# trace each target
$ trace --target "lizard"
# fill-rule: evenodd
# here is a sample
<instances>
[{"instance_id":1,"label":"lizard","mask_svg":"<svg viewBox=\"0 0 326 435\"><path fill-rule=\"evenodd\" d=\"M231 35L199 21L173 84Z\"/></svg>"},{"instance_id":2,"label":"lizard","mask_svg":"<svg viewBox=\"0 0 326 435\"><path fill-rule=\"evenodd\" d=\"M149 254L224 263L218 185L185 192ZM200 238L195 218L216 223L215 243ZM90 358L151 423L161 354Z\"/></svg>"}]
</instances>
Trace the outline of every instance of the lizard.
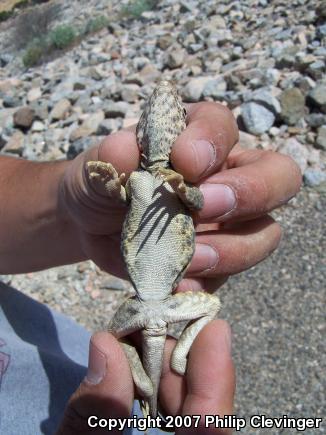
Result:
<instances>
[{"instance_id":1,"label":"lizard","mask_svg":"<svg viewBox=\"0 0 326 435\"><path fill-rule=\"evenodd\" d=\"M188 353L195 338L204 326L216 316L220 308L219 298L203 291L197 292L188 291L172 294L183 276L193 256L195 247L195 231L191 211L202 209L204 200L200 189L185 182L183 176L173 170L170 160L171 149L176 139L186 127L186 111L174 84L167 80L161 80L155 88L147 103L136 127L136 139L141 155L140 168L132 173L127 181L124 173L119 175L112 164L99 161L87 161L87 172L91 183L101 183L108 197L117 198L129 207L122 229L121 248L128 275L135 290L135 296L127 299L118 309L109 324L109 329L119 340L128 359L133 379L139 394L143 398L141 405L144 415L158 416L158 392L162 368L163 354L168 325L188 321L187 325L177 341L170 362L172 369L181 375L185 374ZM133 344L125 338L134 331L141 331L142 343L141 357Z\"/></svg>"}]
</instances>

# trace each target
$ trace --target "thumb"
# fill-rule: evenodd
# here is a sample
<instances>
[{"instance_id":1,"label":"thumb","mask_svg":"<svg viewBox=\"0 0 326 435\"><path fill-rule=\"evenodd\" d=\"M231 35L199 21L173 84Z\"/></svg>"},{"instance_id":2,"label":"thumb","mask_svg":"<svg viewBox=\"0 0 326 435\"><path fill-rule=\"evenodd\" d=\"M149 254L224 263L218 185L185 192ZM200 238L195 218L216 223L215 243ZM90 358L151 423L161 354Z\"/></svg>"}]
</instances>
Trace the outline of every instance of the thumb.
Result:
<instances>
[{"instance_id":1,"label":"thumb","mask_svg":"<svg viewBox=\"0 0 326 435\"><path fill-rule=\"evenodd\" d=\"M57 435L74 435L78 433L86 433L91 432L95 434L99 433L108 432L108 427L96 427L100 419L104 419L129 418L133 404L134 395L132 378L128 362L118 341L109 333L100 332L93 335L90 342L88 371L86 376L76 391L71 397L66 408L63 419L57 432ZM111 433L122 433L112 426ZM91 420L88 418L94 416Z\"/></svg>"},{"instance_id":2,"label":"thumb","mask_svg":"<svg viewBox=\"0 0 326 435\"><path fill-rule=\"evenodd\" d=\"M131 132L125 131L121 131L107 137L99 144L85 151L68 163L61 184L59 193L61 206L66 213L85 231L90 234L110 234L121 229L121 221L125 215L126 209L120 202L112 201L108 196L107 192L103 191L103 182L98 183L90 182L87 163L91 161L99 161L110 163L115 169L118 174L124 173L128 177L133 170L137 169L139 162L139 151L135 139L135 135ZM111 219L114 213L116 213L115 219Z\"/></svg>"}]
</instances>

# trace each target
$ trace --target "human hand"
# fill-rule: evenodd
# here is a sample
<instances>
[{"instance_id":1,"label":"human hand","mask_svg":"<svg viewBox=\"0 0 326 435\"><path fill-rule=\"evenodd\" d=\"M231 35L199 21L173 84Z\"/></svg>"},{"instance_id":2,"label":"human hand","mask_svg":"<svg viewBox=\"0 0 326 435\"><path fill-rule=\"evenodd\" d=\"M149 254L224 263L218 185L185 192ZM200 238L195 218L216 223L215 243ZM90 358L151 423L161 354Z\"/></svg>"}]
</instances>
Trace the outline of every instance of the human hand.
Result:
<instances>
[{"instance_id":1,"label":"human hand","mask_svg":"<svg viewBox=\"0 0 326 435\"><path fill-rule=\"evenodd\" d=\"M258 150L245 150L236 144L238 140L238 130L234 119L230 111L220 104L204 102L188 105L187 127L178 138L172 149L171 158L174 169L184 175L186 180L201 186L205 199L203 210L194 215L196 226L196 251L184 279L179 285L178 290L214 290L226 280L228 276L249 268L265 258L277 247L281 234L280 226L266 213L284 204L298 192L301 182L301 175L298 167L291 158L274 152ZM77 230L85 257L91 259L103 269L118 276L126 278L125 270L120 252L120 235L122 224L126 211L126 207L96 191L90 184L86 173L86 161L99 160L112 163L119 173L125 172L127 176L139 166L139 152L136 142L134 131L130 129L108 136L103 143L81 154L67 167L60 191L61 203Z\"/></svg>"},{"instance_id":2,"label":"human hand","mask_svg":"<svg viewBox=\"0 0 326 435\"><path fill-rule=\"evenodd\" d=\"M235 375L231 355L231 341L229 325L224 321L216 320L209 323L197 336L191 348L188 359L187 371L185 376L180 376L172 371L169 363L171 354L175 344L175 340L168 338L166 344L164 362L159 394L159 400L165 415L228 415L232 414L234 392L235 388ZM102 429L88 426L88 416L97 416L89 421L96 426L100 418L109 419L126 418L130 417L134 399L134 388L131 374L127 360L118 342L110 333L101 332L94 335L91 340L90 347L88 375L70 399L57 435L74 435L78 433L101 433L109 431L107 427ZM198 427L176 429L176 434L205 434L226 435L232 432L226 429L218 430L214 427L207 429L203 427L204 422L202 419ZM112 428L111 433L122 433Z\"/></svg>"}]
</instances>

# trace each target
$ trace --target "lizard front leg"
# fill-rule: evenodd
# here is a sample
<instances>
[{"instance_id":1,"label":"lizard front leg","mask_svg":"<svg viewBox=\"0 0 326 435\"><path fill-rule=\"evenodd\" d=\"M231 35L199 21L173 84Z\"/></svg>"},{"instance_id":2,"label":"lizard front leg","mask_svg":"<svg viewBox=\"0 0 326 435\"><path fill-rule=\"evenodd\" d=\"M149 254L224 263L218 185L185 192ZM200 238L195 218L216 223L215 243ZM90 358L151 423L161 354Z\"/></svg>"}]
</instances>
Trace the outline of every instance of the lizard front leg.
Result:
<instances>
[{"instance_id":1,"label":"lizard front leg","mask_svg":"<svg viewBox=\"0 0 326 435\"><path fill-rule=\"evenodd\" d=\"M186 327L178 340L172 355L171 362L171 367L178 373L182 375L185 373L188 353L193 342L198 334L205 325L215 318L220 308L220 301L217 296L208 294L204 292L186 292L182 293L178 293L169 299L168 306L164 313L164 321L172 323L187 320L193 320L193 323Z\"/></svg>"},{"instance_id":2,"label":"lizard front leg","mask_svg":"<svg viewBox=\"0 0 326 435\"><path fill-rule=\"evenodd\" d=\"M202 208L204 203L203 195L199 188L192 186L187 185L184 180L183 176L172 169L162 168L158 168L157 174L162 176L163 180L166 182L168 182L180 199L186 206L187 208L192 209L198 210Z\"/></svg>"},{"instance_id":3,"label":"lizard front leg","mask_svg":"<svg viewBox=\"0 0 326 435\"><path fill-rule=\"evenodd\" d=\"M125 174L123 173L119 175L113 165L110 163L99 161L88 161L86 164L86 168L90 182L94 187L96 191L102 194L111 198L126 202L126 191L123 185L125 181Z\"/></svg>"}]
</instances>

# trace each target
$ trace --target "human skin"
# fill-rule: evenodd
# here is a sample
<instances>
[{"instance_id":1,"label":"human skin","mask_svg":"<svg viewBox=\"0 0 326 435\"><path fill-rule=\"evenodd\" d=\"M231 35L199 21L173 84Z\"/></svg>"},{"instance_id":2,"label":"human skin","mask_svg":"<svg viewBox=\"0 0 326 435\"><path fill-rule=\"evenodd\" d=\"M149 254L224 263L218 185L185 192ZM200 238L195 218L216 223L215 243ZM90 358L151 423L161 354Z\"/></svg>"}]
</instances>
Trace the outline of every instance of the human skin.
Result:
<instances>
[{"instance_id":1,"label":"human skin","mask_svg":"<svg viewBox=\"0 0 326 435\"><path fill-rule=\"evenodd\" d=\"M213 103L199 103L188 106L187 127L174 144L171 155L172 166L188 181L199 185L204 195L204 208L193 216L196 223L196 250L184 280L179 285L177 291L202 290L213 291L231 275L251 267L268 256L278 245L281 235L280 227L267 213L286 203L300 189L301 175L298 166L288 157L277 153L259 150L243 150L238 144L238 131L232 115L224 106ZM28 272L89 259L106 271L121 277L126 277L120 250L120 231L127 207L108 198L102 189L95 190L87 179L85 163L90 160L100 160L112 163L119 173L124 172L127 177L139 166L139 153L133 129L112 134L101 144L90 149L69 162L38 163L6 157L0 157L0 196L5 207L0 210L1 231L0 236L0 274ZM231 414L234 389L234 372L230 350L230 333L227 325L221 320L209 324L199 335L191 349L186 380L170 371L167 357L175 342L168 340L166 350L166 361L161 384L160 401L168 414L182 413ZM89 375L71 399L60 433L68 434L74 420L77 428L79 418L87 415L96 403L98 416L109 408L112 415L129 416L133 398L133 386L128 365L116 341L110 334L94 335L90 349L90 368ZM112 397L120 390L118 407ZM114 377L117 370L121 376ZM205 433L202 427L198 433Z\"/></svg>"}]
</instances>

